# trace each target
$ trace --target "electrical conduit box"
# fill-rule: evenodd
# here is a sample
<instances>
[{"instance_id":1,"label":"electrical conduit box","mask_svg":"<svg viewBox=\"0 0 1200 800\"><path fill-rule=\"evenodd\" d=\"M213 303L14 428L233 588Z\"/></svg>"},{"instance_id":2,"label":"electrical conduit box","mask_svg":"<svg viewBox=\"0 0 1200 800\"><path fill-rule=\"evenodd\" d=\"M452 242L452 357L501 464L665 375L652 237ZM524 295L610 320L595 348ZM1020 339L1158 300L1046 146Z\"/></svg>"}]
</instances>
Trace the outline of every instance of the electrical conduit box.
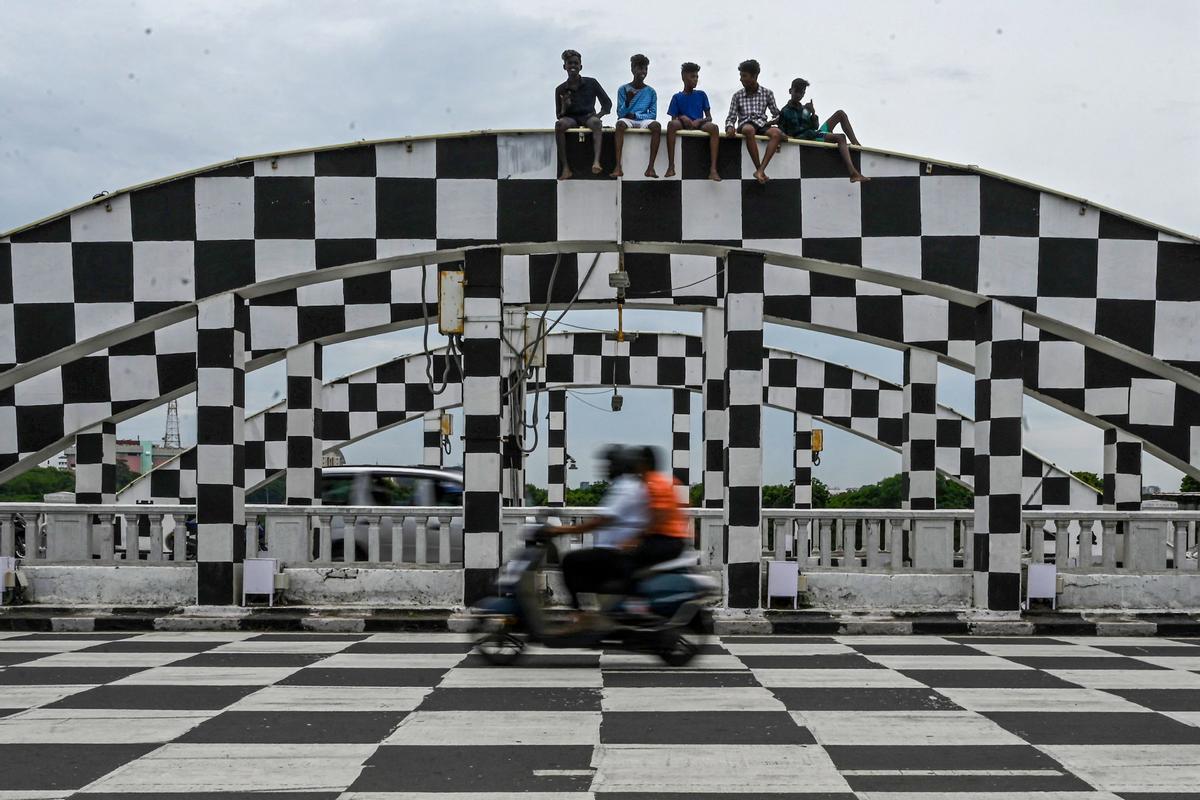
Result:
<instances>
[{"instance_id":1,"label":"electrical conduit box","mask_svg":"<svg viewBox=\"0 0 1200 800\"><path fill-rule=\"evenodd\" d=\"M443 335L462 334L464 330L464 302L465 272L448 270L438 272L438 330Z\"/></svg>"}]
</instances>

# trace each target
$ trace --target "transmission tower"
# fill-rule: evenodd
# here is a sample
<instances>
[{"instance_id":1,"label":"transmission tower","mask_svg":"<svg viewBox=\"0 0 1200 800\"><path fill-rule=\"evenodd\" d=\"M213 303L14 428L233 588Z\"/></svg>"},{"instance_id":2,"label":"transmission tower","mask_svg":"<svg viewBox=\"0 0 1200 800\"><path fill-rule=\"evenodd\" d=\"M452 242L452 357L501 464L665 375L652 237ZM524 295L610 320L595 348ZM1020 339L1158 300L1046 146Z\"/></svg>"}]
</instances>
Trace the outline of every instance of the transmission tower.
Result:
<instances>
[{"instance_id":1,"label":"transmission tower","mask_svg":"<svg viewBox=\"0 0 1200 800\"><path fill-rule=\"evenodd\" d=\"M163 442L164 448L181 448L181 442L177 400L171 400L168 404L165 430Z\"/></svg>"}]
</instances>

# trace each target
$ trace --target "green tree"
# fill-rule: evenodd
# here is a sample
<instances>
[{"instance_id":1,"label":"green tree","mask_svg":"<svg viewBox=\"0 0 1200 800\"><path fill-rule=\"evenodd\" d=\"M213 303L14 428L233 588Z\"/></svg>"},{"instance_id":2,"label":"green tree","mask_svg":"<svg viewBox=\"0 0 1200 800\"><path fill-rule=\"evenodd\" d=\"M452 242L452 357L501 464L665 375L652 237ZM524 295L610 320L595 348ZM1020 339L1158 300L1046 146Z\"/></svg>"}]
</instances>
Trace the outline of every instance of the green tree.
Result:
<instances>
[{"instance_id":1,"label":"green tree","mask_svg":"<svg viewBox=\"0 0 1200 800\"><path fill-rule=\"evenodd\" d=\"M794 500L794 484L762 485L762 507L767 508L788 508L793 506Z\"/></svg>"},{"instance_id":2,"label":"green tree","mask_svg":"<svg viewBox=\"0 0 1200 800\"><path fill-rule=\"evenodd\" d=\"M57 492L74 491L75 481L73 472L49 467L36 467L25 472L0 486L0 502L43 502L44 495Z\"/></svg>"},{"instance_id":3,"label":"green tree","mask_svg":"<svg viewBox=\"0 0 1200 800\"><path fill-rule=\"evenodd\" d=\"M121 490L142 474L131 469L123 459L119 459L116 464L115 479L115 486L117 491Z\"/></svg>"},{"instance_id":4,"label":"green tree","mask_svg":"<svg viewBox=\"0 0 1200 800\"><path fill-rule=\"evenodd\" d=\"M280 474L276 478L246 494L246 504L266 504L270 505L286 503L286 474Z\"/></svg>"},{"instance_id":5,"label":"green tree","mask_svg":"<svg viewBox=\"0 0 1200 800\"><path fill-rule=\"evenodd\" d=\"M1183 492L1200 492L1200 481L1189 475L1184 475L1181 482L1180 491Z\"/></svg>"},{"instance_id":6,"label":"green tree","mask_svg":"<svg viewBox=\"0 0 1200 800\"><path fill-rule=\"evenodd\" d=\"M937 507L949 509L972 508L974 504L974 496L972 490L939 474L937 478Z\"/></svg>"},{"instance_id":7,"label":"green tree","mask_svg":"<svg viewBox=\"0 0 1200 800\"><path fill-rule=\"evenodd\" d=\"M689 487L689 505L694 508L703 506L703 492L704 488L702 483L694 484Z\"/></svg>"},{"instance_id":8,"label":"green tree","mask_svg":"<svg viewBox=\"0 0 1200 800\"><path fill-rule=\"evenodd\" d=\"M565 500L566 506L591 507L599 505L600 501L608 487L608 483L603 481L589 484L589 485L567 490Z\"/></svg>"},{"instance_id":9,"label":"green tree","mask_svg":"<svg viewBox=\"0 0 1200 800\"><path fill-rule=\"evenodd\" d=\"M1099 491L1103 492L1103 480L1095 473L1090 471L1076 470L1071 472L1071 475L1075 477Z\"/></svg>"},{"instance_id":10,"label":"green tree","mask_svg":"<svg viewBox=\"0 0 1200 800\"><path fill-rule=\"evenodd\" d=\"M528 505L535 506L546 506L548 499L548 491L532 484L527 483L525 487L526 501Z\"/></svg>"},{"instance_id":11,"label":"green tree","mask_svg":"<svg viewBox=\"0 0 1200 800\"><path fill-rule=\"evenodd\" d=\"M831 497L829 501L829 508L853 508L857 509L872 508L901 508L901 475L896 474L878 482L840 493Z\"/></svg>"}]
</instances>

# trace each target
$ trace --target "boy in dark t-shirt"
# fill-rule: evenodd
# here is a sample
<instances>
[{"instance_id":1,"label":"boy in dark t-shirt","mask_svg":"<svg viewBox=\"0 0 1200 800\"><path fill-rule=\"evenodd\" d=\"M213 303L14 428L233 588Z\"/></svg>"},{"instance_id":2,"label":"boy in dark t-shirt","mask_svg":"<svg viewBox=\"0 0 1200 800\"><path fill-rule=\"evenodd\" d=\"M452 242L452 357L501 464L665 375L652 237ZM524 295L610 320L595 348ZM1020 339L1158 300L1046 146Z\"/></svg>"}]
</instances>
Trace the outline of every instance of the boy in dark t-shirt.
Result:
<instances>
[{"instance_id":1,"label":"boy in dark t-shirt","mask_svg":"<svg viewBox=\"0 0 1200 800\"><path fill-rule=\"evenodd\" d=\"M721 181L717 168L717 158L719 146L719 129L711 118L711 108L706 93L697 89L700 66L692 62L685 62L681 67L681 77L684 89L672 97L668 110L671 119L667 127L668 168L664 177L672 177L675 173L675 141L679 130L701 130L709 134L710 142L710 180Z\"/></svg>"},{"instance_id":2,"label":"boy in dark t-shirt","mask_svg":"<svg viewBox=\"0 0 1200 800\"><path fill-rule=\"evenodd\" d=\"M592 131L594 158L592 169L593 175L601 172L600 158L602 142L602 117L611 111L612 102L599 83L593 78L581 76L582 61L580 53L574 50L565 50L562 54L563 67L569 78L555 89L556 120L555 129L557 149L561 168L560 180L570 179L572 174L567 162L565 139L566 131L574 127L586 127ZM595 109L596 101L602 106L598 114Z\"/></svg>"},{"instance_id":3,"label":"boy in dark t-shirt","mask_svg":"<svg viewBox=\"0 0 1200 800\"><path fill-rule=\"evenodd\" d=\"M791 99L781 110L776 121L780 129L790 138L827 142L836 144L850 175L851 182L861 182L869 180L859 172L853 163L847 144L847 135L851 144L860 146L847 115L843 110L836 111L824 124L820 124L811 100L807 103L802 104L802 100L809 84L804 78L797 78L792 81L790 92ZM840 124L846 135L831 132L832 128Z\"/></svg>"}]
</instances>

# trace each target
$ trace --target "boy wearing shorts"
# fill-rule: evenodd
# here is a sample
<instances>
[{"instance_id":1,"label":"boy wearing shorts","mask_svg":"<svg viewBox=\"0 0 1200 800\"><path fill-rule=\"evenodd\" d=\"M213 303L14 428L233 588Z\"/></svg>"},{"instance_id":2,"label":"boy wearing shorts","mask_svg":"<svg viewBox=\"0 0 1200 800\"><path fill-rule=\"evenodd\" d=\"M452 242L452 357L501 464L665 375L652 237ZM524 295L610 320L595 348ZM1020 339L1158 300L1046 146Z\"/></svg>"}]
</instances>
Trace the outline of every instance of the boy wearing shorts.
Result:
<instances>
[{"instance_id":1,"label":"boy wearing shorts","mask_svg":"<svg viewBox=\"0 0 1200 800\"><path fill-rule=\"evenodd\" d=\"M564 69L569 77L555 89L556 121L555 127L556 141L561 169L559 180L569 179L572 174L567 162L565 139L566 130L576 127L586 127L592 131L594 155L592 174L599 174L602 170L600 159L602 143L602 117L611 111L612 102L597 80L581 76L582 61L580 53L574 50L565 50L561 55ZM598 100L602 107L597 115L595 107Z\"/></svg>"},{"instance_id":2,"label":"boy wearing shorts","mask_svg":"<svg viewBox=\"0 0 1200 800\"><path fill-rule=\"evenodd\" d=\"M654 166L660 142L661 126L657 119L657 98L655 90L644 83L648 72L649 58L642 54L636 54L630 58L631 72L634 80L618 88L617 109L618 118L615 124L615 168L611 177L622 177L622 154L625 131L630 127L648 129L651 133L649 164L645 172L645 177L658 178Z\"/></svg>"},{"instance_id":3,"label":"boy wearing shorts","mask_svg":"<svg viewBox=\"0 0 1200 800\"><path fill-rule=\"evenodd\" d=\"M761 185L768 181L765 169L782 142L783 134L772 122L780 114L773 93L757 83L761 69L758 61L751 59L740 63L738 67L742 87L733 96L725 124L727 135L731 137L740 132L744 137L747 149L755 168L754 177ZM766 134L769 140L766 152L760 163L758 148L755 136Z\"/></svg>"},{"instance_id":4,"label":"boy wearing shorts","mask_svg":"<svg viewBox=\"0 0 1200 800\"><path fill-rule=\"evenodd\" d=\"M700 66L692 62L685 62L681 67L682 91L675 93L670 102L668 114L671 118L667 127L668 167L664 177L672 177L675 173L675 141L679 130L702 130L710 135L710 168L709 179L716 181L721 181L717 168L717 161L719 145L719 128L712 122L710 105L706 93L697 89Z\"/></svg>"},{"instance_id":5,"label":"boy wearing shorts","mask_svg":"<svg viewBox=\"0 0 1200 800\"><path fill-rule=\"evenodd\" d=\"M860 146L847 115L841 110L836 111L824 124L820 124L811 100L807 104L801 102L809 84L804 78L795 78L790 87L790 100L779 113L777 122L780 129L791 138L835 143L849 172L851 182L861 182L869 180L855 168L847 144L847 135L851 144ZM832 128L840 124L846 135L831 132Z\"/></svg>"}]
</instances>

